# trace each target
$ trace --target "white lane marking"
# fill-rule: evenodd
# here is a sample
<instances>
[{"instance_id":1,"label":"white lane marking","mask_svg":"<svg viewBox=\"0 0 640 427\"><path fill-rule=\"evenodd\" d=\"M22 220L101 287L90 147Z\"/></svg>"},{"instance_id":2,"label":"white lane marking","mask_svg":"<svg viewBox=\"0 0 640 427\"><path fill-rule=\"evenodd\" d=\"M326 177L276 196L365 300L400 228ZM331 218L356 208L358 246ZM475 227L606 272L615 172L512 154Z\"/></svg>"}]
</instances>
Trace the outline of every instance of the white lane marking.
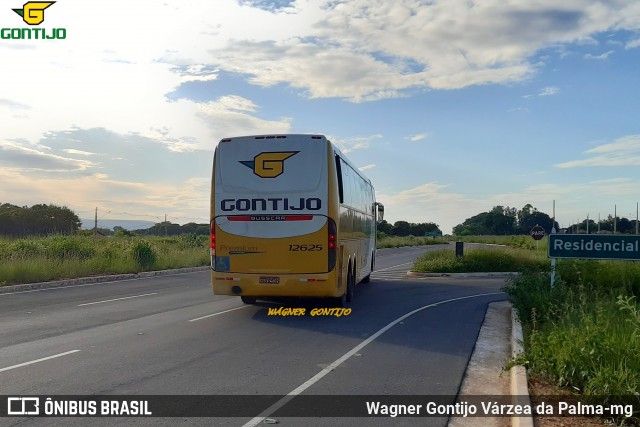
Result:
<instances>
[{"instance_id":1,"label":"white lane marking","mask_svg":"<svg viewBox=\"0 0 640 427\"><path fill-rule=\"evenodd\" d=\"M279 409L295 397L317 382L325 376L373 341L385 332L394 326L412 315L429 308L435 307L442 304L460 300L485 296L501 294L504 292L494 292L449 299L418 308L398 318L381 329L328 366L268 408L259 415L242 426L243 427L254 427L261 423L266 418L274 412Z\"/></svg>"},{"instance_id":2,"label":"white lane marking","mask_svg":"<svg viewBox=\"0 0 640 427\"><path fill-rule=\"evenodd\" d=\"M233 311L250 307L251 306L243 306L239 307L231 309L216 313L204 316L194 319L189 320L189 322L192 322L208 318L222 314Z\"/></svg>"},{"instance_id":3,"label":"white lane marking","mask_svg":"<svg viewBox=\"0 0 640 427\"><path fill-rule=\"evenodd\" d=\"M79 307L105 303L110 302L123 300L142 297L147 296L153 295L157 295L157 293L152 293L138 295L125 297L106 300L88 303L81 304L77 305Z\"/></svg>"},{"instance_id":4,"label":"white lane marking","mask_svg":"<svg viewBox=\"0 0 640 427\"><path fill-rule=\"evenodd\" d=\"M119 283L137 280L143 280L153 278L157 278L166 277L189 274L198 273L208 270L202 270L198 271L177 273L145 277L141 277L126 279L105 281L101 282L89 283L74 285L63 285L55 287L50 288L34 289L29 290L12 292L0 293L0 297L6 295L10 295L35 292L60 290L81 287L94 286L98 285L115 283Z\"/></svg>"},{"instance_id":5,"label":"white lane marking","mask_svg":"<svg viewBox=\"0 0 640 427\"><path fill-rule=\"evenodd\" d=\"M33 364L52 359L60 357L81 351L79 350L73 350L67 352L54 355L39 359L15 365L0 369L0 372L6 371Z\"/></svg>"}]
</instances>

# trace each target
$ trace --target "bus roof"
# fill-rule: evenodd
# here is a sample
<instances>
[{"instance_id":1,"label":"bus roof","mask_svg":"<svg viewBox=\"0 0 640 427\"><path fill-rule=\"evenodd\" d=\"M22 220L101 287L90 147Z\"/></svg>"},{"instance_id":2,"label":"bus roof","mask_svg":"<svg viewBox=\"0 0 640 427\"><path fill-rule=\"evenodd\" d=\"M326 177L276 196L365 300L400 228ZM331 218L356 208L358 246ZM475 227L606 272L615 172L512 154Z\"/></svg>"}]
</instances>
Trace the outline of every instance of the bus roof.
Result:
<instances>
[{"instance_id":1,"label":"bus roof","mask_svg":"<svg viewBox=\"0 0 640 427\"><path fill-rule=\"evenodd\" d=\"M266 134L264 135L254 135L240 136L227 138L223 138L220 142L228 142L239 139L254 139L258 140L269 139L283 139L290 138L307 137L311 139L326 140L326 138L324 135L308 134Z\"/></svg>"},{"instance_id":2,"label":"bus roof","mask_svg":"<svg viewBox=\"0 0 640 427\"><path fill-rule=\"evenodd\" d=\"M372 185L370 179L367 177L356 167L350 161L332 142L327 139L325 135L315 134L265 134L261 135L251 135L232 137L224 138L219 142L224 143L236 140L244 140L251 139L260 140L296 138L309 138L311 139L325 141L331 144L332 149L339 155L342 160L346 163L363 179Z\"/></svg>"}]
</instances>

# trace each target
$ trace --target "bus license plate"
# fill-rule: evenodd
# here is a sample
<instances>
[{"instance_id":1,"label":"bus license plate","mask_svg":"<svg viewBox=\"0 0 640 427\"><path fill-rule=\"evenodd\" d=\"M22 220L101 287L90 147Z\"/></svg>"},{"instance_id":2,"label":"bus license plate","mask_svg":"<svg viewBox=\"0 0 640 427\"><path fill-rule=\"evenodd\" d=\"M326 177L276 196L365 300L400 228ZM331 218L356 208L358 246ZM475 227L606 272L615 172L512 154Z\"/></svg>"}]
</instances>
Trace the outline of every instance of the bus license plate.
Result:
<instances>
[{"instance_id":1,"label":"bus license plate","mask_svg":"<svg viewBox=\"0 0 640 427\"><path fill-rule=\"evenodd\" d=\"M280 283L280 279L279 277L261 276L259 279L259 283L266 284L278 284Z\"/></svg>"}]
</instances>

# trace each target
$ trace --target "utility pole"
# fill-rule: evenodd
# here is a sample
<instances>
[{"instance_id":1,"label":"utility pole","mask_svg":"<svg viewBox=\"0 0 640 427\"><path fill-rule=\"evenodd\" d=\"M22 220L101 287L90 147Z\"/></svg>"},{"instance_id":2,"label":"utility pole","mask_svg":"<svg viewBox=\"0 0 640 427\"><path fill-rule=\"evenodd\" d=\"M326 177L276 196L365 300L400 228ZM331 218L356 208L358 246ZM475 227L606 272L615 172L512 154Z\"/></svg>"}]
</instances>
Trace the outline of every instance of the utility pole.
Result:
<instances>
[{"instance_id":1,"label":"utility pole","mask_svg":"<svg viewBox=\"0 0 640 427\"><path fill-rule=\"evenodd\" d=\"M97 234L97 224L98 216L97 218L98 213L98 209L96 206L95 210L95 214L94 231L94 236L98 235Z\"/></svg>"},{"instance_id":2,"label":"utility pole","mask_svg":"<svg viewBox=\"0 0 640 427\"><path fill-rule=\"evenodd\" d=\"M556 270L556 258L554 257L555 258L551 258L551 262L550 283L550 287L553 288L554 286ZM555 227L555 219L556 215L555 208L555 200L553 200L553 210L552 225L551 234L555 234L557 231ZM550 238L548 238L548 243L549 241L550 242ZM551 247L550 243L549 244Z\"/></svg>"},{"instance_id":3,"label":"utility pole","mask_svg":"<svg viewBox=\"0 0 640 427\"><path fill-rule=\"evenodd\" d=\"M613 230L613 234L616 234L617 230L617 205L614 205L614 217Z\"/></svg>"},{"instance_id":4,"label":"utility pole","mask_svg":"<svg viewBox=\"0 0 640 427\"><path fill-rule=\"evenodd\" d=\"M164 224L165 226L165 236L167 236L167 216L165 212Z\"/></svg>"}]
</instances>

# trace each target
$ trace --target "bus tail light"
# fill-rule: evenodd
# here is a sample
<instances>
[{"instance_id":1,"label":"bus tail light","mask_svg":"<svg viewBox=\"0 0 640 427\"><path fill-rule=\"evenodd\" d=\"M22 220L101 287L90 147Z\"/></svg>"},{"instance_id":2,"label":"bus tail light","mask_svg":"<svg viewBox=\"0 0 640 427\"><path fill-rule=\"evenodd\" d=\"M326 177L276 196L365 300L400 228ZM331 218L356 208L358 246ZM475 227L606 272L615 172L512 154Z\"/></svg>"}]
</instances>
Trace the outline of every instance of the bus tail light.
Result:
<instances>
[{"instance_id":1,"label":"bus tail light","mask_svg":"<svg viewBox=\"0 0 640 427\"><path fill-rule=\"evenodd\" d=\"M215 270L215 259L216 247L215 226L215 220L212 220L210 226L210 246L211 268Z\"/></svg>"},{"instance_id":2,"label":"bus tail light","mask_svg":"<svg viewBox=\"0 0 640 427\"><path fill-rule=\"evenodd\" d=\"M335 267L336 263L337 245L337 229L335 221L331 219L328 219L328 239L327 243L328 251L328 272L332 271Z\"/></svg>"}]
</instances>

